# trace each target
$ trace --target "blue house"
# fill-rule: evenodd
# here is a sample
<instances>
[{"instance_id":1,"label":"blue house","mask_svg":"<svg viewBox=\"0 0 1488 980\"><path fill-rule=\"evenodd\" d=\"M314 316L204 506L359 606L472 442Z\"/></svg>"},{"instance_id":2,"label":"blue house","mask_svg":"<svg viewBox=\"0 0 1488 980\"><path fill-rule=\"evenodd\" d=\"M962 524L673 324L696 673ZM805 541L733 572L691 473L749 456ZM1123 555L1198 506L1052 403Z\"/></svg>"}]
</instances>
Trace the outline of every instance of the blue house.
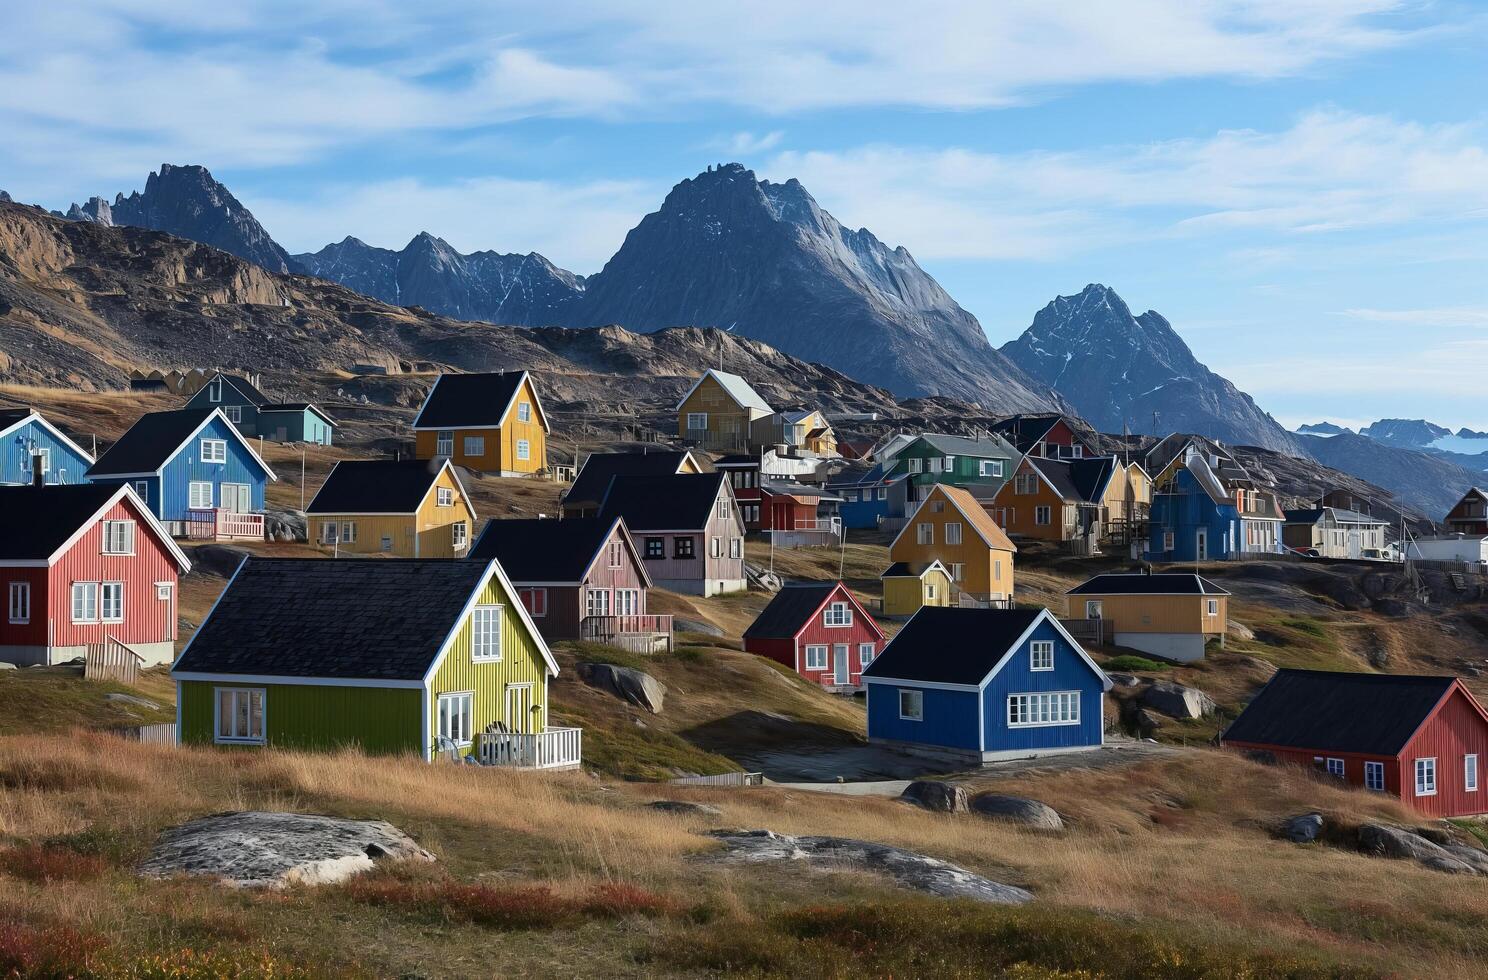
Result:
<instances>
[{"instance_id":1,"label":"blue house","mask_svg":"<svg viewBox=\"0 0 1488 980\"><path fill-rule=\"evenodd\" d=\"M224 415L244 436L257 436L274 442L303 442L330 445L336 423L322 410L308 402L286 403L272 401L252 383L243 377L218 372L183 406L191 410L222 409Z\"/></svg>"},{"instance_id":2,"label":"blue house","mask_svg":"<svg viewBox=\"0 0 1488 980\"><path fill-rule=\"evenodd\" d=\"M0 409L0 484L30 484L34 482L34 460L40 456L40 474L45 484L78 484L87 482L85 474L94 461L92 456L81 448L38 413L26 408Z\"/></svg>"},{"instance_id":3,"label":"blue house","mask_svg":"<svg viewBox=\"0 0 1488 980\"><path fill-rule=\"evenodd\" d=\"M860 468L844 470L826 483L825 489L841 499L839 514L844 527L858 529L877 529L883 520L904 519L909 488L908 473L888 474L881 463L866 469Z\"/></svg>"},{"instance_id":4,"label":"blue house","mask_svg":"<svg viewBox=\"0 0 1488 980\"><path fill-rule=\"evenodd\" d=\"M927 607L921 608L862 675L867 697L869 742L893 745L963 765L1092 749L1103 745L1103 695L1112 685L1104 673L1048 610Z\"/></svg>"},{"instance_id":5,"label":"blue house","mask_svg":"<svg viewBox=\"0 0 1488 980\"><path fill-rule=\"evenodd\" d=\"M219 409L181 410L145 414L86 472L90 482L113 484L127 483L174 536L215 539L262 537L266 482L278 478Z\"/></svg>"},{"instance_id":6,"label":"blue house","mask_svg":"<svg viewBox=\"0 0 1488 980\"><path fill-rule=\"evenodd\" d=\"M1238 465L1207 458L1200 452L1190 452L1177 465L1167 483L1154 494L1149 516L1149 541L1145 558L1158 562L1195 562L1242 559L1258 554L1280 554L1285 516L1274 493L1257 485Z\"/></svg>"}]
</instances>

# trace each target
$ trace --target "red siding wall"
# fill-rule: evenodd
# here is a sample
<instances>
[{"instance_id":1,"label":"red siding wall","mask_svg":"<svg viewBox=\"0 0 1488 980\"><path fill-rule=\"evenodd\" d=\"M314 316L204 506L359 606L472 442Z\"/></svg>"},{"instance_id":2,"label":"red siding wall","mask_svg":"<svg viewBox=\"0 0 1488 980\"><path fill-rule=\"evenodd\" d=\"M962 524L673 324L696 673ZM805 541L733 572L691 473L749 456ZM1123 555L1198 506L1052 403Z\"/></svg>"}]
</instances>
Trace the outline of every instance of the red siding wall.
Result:
<instances>
[{"instance_id":1,"label":"red siding wall","mask_svg":"<svg viewBox=\"0 0 1488 980\"><path fill-rule=\"evenodd\" d=\"M1268 745L1226 741L1225 747L1241 751L1262 751L1270 753L1280 762L1310 768L1317 768L1315 758L1343 758L1345 765L1345 782L1364 789L1365 785L1364 765L1366 761L1384 762L1385 794L1401 798L1398 761L1393 757L1331 751L1297 750Z\"/></svg>"},{"instance_id":2,"label":"red siding wall","mask_svg":"<svg viewBox=\"0 0 1488 980\"><path fill-rule=\"evenodd\" d=\"M884 636L871 616L859 607L844 587L839 586L792 638L749 638L745 640L745 650L775 660L797 671L802 677L829 687L836 686L834 666L837 644L848 644L849 684L860 687L862 667L858 645L871 642L874 646L874 657L883 651ZM823 611L831 602L844 600L853 604L853 621L850 627L826 627L823 623ZM828 645L827 667L823 670L807 669L806 649L808 645Z\"/></svg>"},{"instance_id":3,"label":"red siding wall","mask_svg":"<svg viewBox=\"0 0 1488 980\"><path fill-rule=\"evenodd\" d=\"M46 611L53 623L52 646L68 646L102 642L110 635L127 644L158 642L175 639L178 568L165 547L150 534L140 516L126 500L121 500L104 516L106 520L135 520L135 555L103 555L102 520L90 527L50 570ZM124 585L124 622L73 624L71 612L71 583L78 581L122 581ZM171 600L157 599L155 582L171 582ZM33 596L33 621L38 610Z\"/></svg>"},{"instance_id":4,"label":"red siding wall","mask_svg":"<svg viewBox=\"0 0 1488 980\"><path fill-rule=\"evenodd\" d=\"M48 646L48 630L47 569L40 567L0 567L0 646ZM28 624L8 624L9 582L30 582L30 619Z\"/></svg>"},{"instance_id":5,"label":"red siding wall","mask_svg":"<svg viewBox=\"0 0 1488 980\"><path fill-rule=\"evenodd\" d=\"M1488 785L1485 781L1484 765L1488 763L1488 724L1459 685L1405 748L1401 755L1401 778L1403 785L1403 799L1424 814L1441 817L1462 816L1488 812ZM1416 797L1414 793L1414 771L1416 758L1436 757L1437 795ZM1478 758L1478 791L1465 791L1464 759L1465 754L1476 754Z\"/></svg>"}]
</instances>

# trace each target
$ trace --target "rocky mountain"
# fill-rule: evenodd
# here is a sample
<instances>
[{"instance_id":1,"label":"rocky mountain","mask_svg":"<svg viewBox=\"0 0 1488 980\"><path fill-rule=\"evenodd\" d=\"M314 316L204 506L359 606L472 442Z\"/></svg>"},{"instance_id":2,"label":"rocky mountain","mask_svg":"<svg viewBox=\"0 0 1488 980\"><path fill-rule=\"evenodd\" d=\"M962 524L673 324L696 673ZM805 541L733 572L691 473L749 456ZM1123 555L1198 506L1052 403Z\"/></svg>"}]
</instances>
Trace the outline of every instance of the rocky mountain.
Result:
<instances>
[{"instance_id":1,"label":"rocky mountain","mask_svg":"<svg viewBox=\"0 0 1488 980\"><path fill-rule=\"evenodd\" d=\"M1324 436L1329 436L1353 432L1353 430L1330 422L1324 422L1304 424L1293 430L1298 434Z\"/></svg>"},{"instance_id":2,"label":"rocky mountain","mask_svg":"<svg viewBox=\"0 0 1488 980\"><path fill-rule=\"evenodd\" d=\"M545 325L563 322L563 311L583 289L583 278L557 267L536 252L523 255L481 251L463 255L442 240L423 231L399 251L375 247L350 236L317 252L292 255L295 271L337 282L364 294L399 306L418 306L454 318L504 324Z\"/></svg>"},{"instance_id":3,"label":"rocky mountain","mask_svg":"<svg viewBox=\"0 0 1488 980\"><path fill-rule=\"evenodd\" d=\"M1426 448L1437 440L1452 434L1450 429L1424 420L1390 419L1382 419L1360 429L1360 434L1393 445L1415 448Z\"/></svg>"},{"instance_id":4,"label":"rocky mountain","mask_svg":"<svg viewBox=\"0 0 1488 980\"><path fill-rule=\"evenodd\" d=\"M1166 319L1152 310L1135 317L1113 289L1093 283L1074 296L1059 296L1039 311L1028 330L999 350L1037 381L1058 391L1096 428L1109 432L1130 431L1158 436L1176 431L1195 432L1227 443L1252 445L1284 452L1304 453L1298 441L1246 394L1199 362Z\"/></svg>"},{"instance_id":5,"label":"rocky mountain","mask_svg":"<svg viewBox=\"0 0 1488 980\"><path fill-rule=\"evenodd\" d=\"M1310 454L1325 465L1357 476L1392 492L1403 503L1417 508L1432 520L1440 520L1470 486L1482 482L1483 474L1441 456L1413 449L1392 446L1365 435L1345 433L1329 437L1299 436Z\"/></svg>"},{"instance_id":6,"label":"rocky mountain","mask_svg":"<svg viewBox=\"0 0 1488 980\"><path fill-rule=\"evenodd\" d=\"M84 205L74 204L61 217L108 226L123 225L162 231L219 248L275 272L290 272L290 257L224 185L214 179L205 167L162 164L158 172L150 173L143 193L136 191L126 197L120 192L111 204L99 197L90 198Z\"/></svg>"}]
</instances>

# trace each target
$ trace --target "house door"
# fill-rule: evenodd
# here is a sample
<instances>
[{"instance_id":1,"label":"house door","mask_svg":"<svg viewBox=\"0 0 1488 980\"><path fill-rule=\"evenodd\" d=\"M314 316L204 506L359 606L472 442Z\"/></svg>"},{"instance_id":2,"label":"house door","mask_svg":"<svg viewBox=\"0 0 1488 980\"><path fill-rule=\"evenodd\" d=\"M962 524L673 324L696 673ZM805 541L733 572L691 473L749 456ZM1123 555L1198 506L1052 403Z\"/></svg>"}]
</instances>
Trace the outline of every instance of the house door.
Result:
<instances>
[{"instance_id":1,"label":"house door","mask_svg":"<svg viewBox=\"0 0 1488 980\"><path fill-rule=\"evenodd\" d=\"M1086 618L1090 620L1099 620L1103 618L1103 605L1101 600L1087 600L1086 605Z\"/></svg>"},{"instance_id":2,"label":"house door","mask_svg":"<svg viewBox=\"0 0 1488 980\"><path fill-rule=\"evenodd\" d=\"M1198 529L1196 532L1196 548L1195 555L1197 561L1204 561L1208 559L1207 542L1207 529Z\"/></svg>"},{"instance_id":3,"label":"house door","mask_svg":"<svg viewBox=\"0 0 1488 980\"><path fill-rule=\"evenodd\" d=\"M163 618L161 637L165 639L174 639L176 628L176 616L173 599L174 589L171 583L156 583L157 597L162 608Z\"/></svg>"},{"instance_id":4,"label":"house door","mask_svg":"<svg viewBox=\"0 0 1488 980\"><path fill-rule=\"evenodd\" d=\"M834 649L834 683L838 685L850 685L850 644L835 644Z\"/></svg>"},{"instance_id":5,"label":"house door","mask_svg":"<svg viewBox=\"0 0 1488 980\"><path fill-rule=\"evenodd\" d=\"M506 687L504 720L509 732L532 734L533 730L531 718L532 684L511 684Z\"/></svg>"},{"instance_id":6,"label":"house door","mask_svg":"<svg viewBox=\"0 0 1488 980\"><path fill-rule=\"evenodd\" d=\"M235 484L223 483L220 490L221 509L233 513L252 513L251 486L244 484Z\"/></svg>"}]
</instances>

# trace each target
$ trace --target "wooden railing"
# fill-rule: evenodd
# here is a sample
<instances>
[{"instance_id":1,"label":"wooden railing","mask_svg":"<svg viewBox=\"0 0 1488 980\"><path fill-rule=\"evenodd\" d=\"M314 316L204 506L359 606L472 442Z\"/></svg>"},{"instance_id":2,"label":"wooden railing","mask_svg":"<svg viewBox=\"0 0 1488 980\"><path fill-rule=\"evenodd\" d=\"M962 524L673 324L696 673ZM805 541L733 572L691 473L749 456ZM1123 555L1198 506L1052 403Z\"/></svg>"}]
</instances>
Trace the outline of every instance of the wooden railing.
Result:
<instances>
[{"instance_id":1,"label":"wooden railing","mask_svg":"<svg viewBox=\"0 0 1488 980\"><path fill-rule=\"evenodd\" d=\"M650 653L671 650L673 641L672 615L646 614L631 614L614 616L588 616L580 622L580 638L587 641L598 642L639 653Z\"/></svg>"},{"instance_id":2,"label":"wooden railing","mask_svg":"<svg viewBox=\"0 0 1488 980\"><path fill-rule=\"evenodd\" d=\"M482 733L478 738L477 757L482 765L535 769L552 769L575 768L580 764L582 747L582 728L550 728L543 732L532 734L493 732Z\"/></svg>"},{"instance_id":3,"label":"wooden railing","mask_svg":"<svg viewBox=\"0 0 1488 980\"><path fill-rule=\"evenodd\" d=\"M189 539L214 540L241 538L263 539L264 535L264 518L262 514L234 512L218 508L193 508L188 510L185 522L185 536Z\"/></svg>"},{"instance_id":4,"label":"wooden railing","mask_svg":"<svg viewBox=\"0 0 1488 980\"><path fill-rule=\"evenodd\" d=\"M1090 619L1065 619L1061 618L1060 623L1070 635L1079 641L1097 644L1105 644L1107 636L1111 633L1106 620L1100 618Z\"/></svg>"},{"instance_id":5,"label":"wooden railing","mask_svg":"<svg viewBox=\"0 0 1488 980\"><path fill-rule=\"evenodd\" d=\"M176 745L176 724L171 722L151 725L135 726L114 729L113 733L126 740L139 742L144 744L165 745Z\"/></svg>"},{"instance_id":6,"label":"wooden railing","mask_svg":"<svg viewBox=\"0 0 1488 980\"><path fill-rule=\"evenodd\" d=\"M137 684L139 670L145 659L114 637L110 636L103 643L87 644L84 661L84 680L113 681L130 686Z\"/></svg>"}]
</instances>

